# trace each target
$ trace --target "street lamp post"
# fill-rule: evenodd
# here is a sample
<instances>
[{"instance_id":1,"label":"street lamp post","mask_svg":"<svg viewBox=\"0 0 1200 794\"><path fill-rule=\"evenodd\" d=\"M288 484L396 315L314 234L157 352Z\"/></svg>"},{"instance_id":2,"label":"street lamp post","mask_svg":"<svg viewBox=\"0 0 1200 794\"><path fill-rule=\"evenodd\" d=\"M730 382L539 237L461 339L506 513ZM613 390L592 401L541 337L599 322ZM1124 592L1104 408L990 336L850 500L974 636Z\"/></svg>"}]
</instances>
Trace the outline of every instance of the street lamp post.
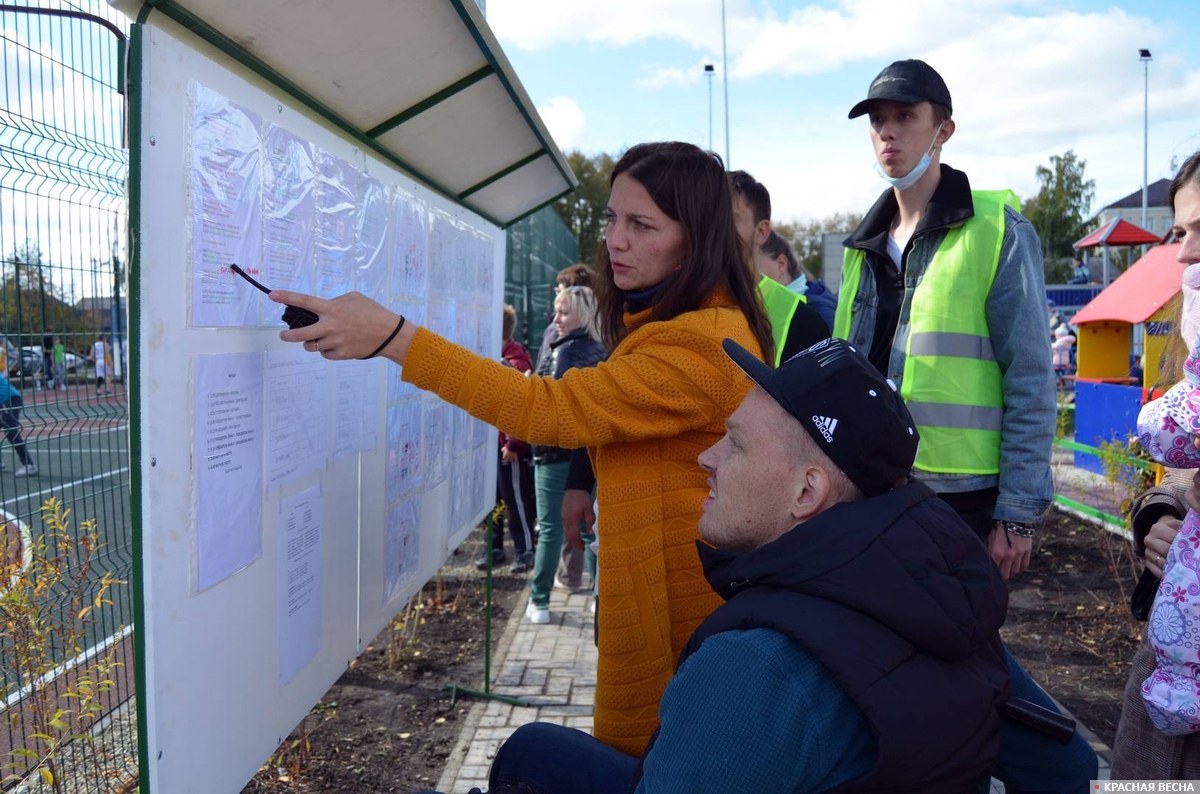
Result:
<instances>
[{"instance_id":1,"label":"street lamp post","mask_svg":"<svg viewBox=\"0 0 1200 794\"><path fill-rule=\"evenodd\" d=\"M725 0L722 0L721 8L722 38L723 76L725 120L725 166L727 170L731 168L730 157L730 123L728 89L728 68L726 34L726 7Z\"/></svg>"},{"instance_id":2,"label":"street lamp post","mask_svg":"<svg viewBox=\"0 0 1200 794\"><path fill-rule=\"evenodd\" d=\"M709 124L708 147L709 151L712 151L713 145L713 107L712 80L715 70L713 64L705 64L704 69L708 84L708 118Z\"/></svg>"},{"instance_id":3,"label":"street lamp post","mask_svg":"<svg viewBox=\"0 0 1200 794\"><path fill-rule=\"evenodd\" d=\"M1150 50L1146 49L1139 49L1139 59L1144 63L1144 143L1142 201L1142 207L1141 226L1146 229L1147 222L1148 200L1148 66L1152 58Z\"/></svg>"}]
</instances>

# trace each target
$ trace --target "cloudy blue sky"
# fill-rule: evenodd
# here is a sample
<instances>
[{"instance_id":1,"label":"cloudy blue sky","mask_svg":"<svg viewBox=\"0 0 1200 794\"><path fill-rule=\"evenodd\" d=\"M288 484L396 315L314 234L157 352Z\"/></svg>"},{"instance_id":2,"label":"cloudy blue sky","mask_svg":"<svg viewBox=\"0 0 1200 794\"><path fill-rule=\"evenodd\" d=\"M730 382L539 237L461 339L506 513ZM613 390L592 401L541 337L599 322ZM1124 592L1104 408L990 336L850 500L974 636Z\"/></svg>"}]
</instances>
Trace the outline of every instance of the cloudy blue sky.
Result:
<instances>
[{"instance_id":1,"label":"cloudy blue sky","mask_svg":"<svg viewBox=\"0 0 1200 794\"><path fill-rule=\"evenodd\" d=\"M1200 7L1195 0L908 0L831 0L807 3L777 0L727 0L731 165L754 173L772 192L776 220L821 217L840 211L864 211L884 185L874 173L866 119L846 120L848 108L864 96L872 77L891 60L919 56L940 71L952 92L957 131L943 151L943 161L967 171L976 187L1010 187L1024 198L1036 192L1035 168L1071 148L1087 161L1087 172L1096 181L1096 209L1141 187L1143 166L1143 68L1137 50L1148 47L1155 56L1149 67L1149 180L1172 176L1172 160L1181 160L1200 146ZM707 63L713 63L714 149L725 154L720 0L487 0L487 19L561 149L612 153L645 140L680 139L707 146L709 141Z\"/></svg>"}]
</instances>

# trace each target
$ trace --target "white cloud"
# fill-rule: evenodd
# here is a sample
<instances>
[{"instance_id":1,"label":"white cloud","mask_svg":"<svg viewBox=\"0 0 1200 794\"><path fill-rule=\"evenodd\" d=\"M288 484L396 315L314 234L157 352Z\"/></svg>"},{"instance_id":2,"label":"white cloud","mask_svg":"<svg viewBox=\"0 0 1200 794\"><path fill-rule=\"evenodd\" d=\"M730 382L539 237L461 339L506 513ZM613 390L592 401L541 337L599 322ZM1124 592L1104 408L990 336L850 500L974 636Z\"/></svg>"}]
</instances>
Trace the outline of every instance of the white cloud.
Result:
<instances>
[{"instance_id":1,"label":"white cloud","mask_svg":"<svg viewBox=\"0 0 1200 794\"><path fill-rule=\"evenodd\" d=\"M741 14L730 21L730 51L737 54L730 77L747 78L762 75L814 75L835 71L852 62L883 62L927 51L944 43L973 35L996 23L1005 9L1019 5L1022 0L977 0L971 3L948 3L943 0L909 0L900 6L890 0L843 0L833 8L811 5L792 11L784 20L769 12L758 18Z\"/></svg>"},{"instance_id":2,"label":"white cloud","mask_svg":"<svg viewBox=\"0 0 1200 794\"><path fill-rule=\"evenodd\" d=\"M542 50L559 44L585 42L624 46L654 39L672 39L711 50L720 46L720 6L713 1L710 14L697 13L699 5L695 0L608 0L604 2L571 2L563 0L489 0L487 19L493 31L503 44L529 51Z\"/></svg>"},{"instance_id":3,"label":"white cloud","mask_svg":"<svg viewBox=\"0 0 1200 794\"><path fill-rule=\"evenodd\" d=\"M713 58L704 59L689 67L670 66L657 68L644 77L638 79L635 84L639 88L646 90L655 90L663 88L688 86L696 84L705 74L705 64L711 64L715 66L714 76L718 74L719 70Z\"/></svg>"},{"instance_id":4,"label":"white cloud","mask_svg":"<svg viewBox=\"0 0 1200 794\"><path fill-rule=\"evenodd\" d=\"M838 0L777 12L761 0L728 0L728 22L733 165L754 172L771 188L780 219L798 216L821 217L839 210L865 209L883 186L873 175L865 122L847 122L844 112L866 93L867 83L843 90L846 66L861 75L900 57L920 57L934 65L945 78L953 95L957 131L943 153L945 161L968 172L978 187L1011 187L1025 198L1036 190L1035 167L1071 148L1088 161L1088 175L1096 179L1098 206L1136 190L1142 179L1143 68L1136 55L1139 47L1148 47L1157 54L1150 68L1150 180L1171 175L1170 158L1188 156L1200 142L1193 119L1200 100L1200 72L1173 20L1127 0L1092 11L1066 0L977 0L973 3L911 0L898 7L892 0ZM619 48L652 40L682 43L692 50L675 63L655 63L636 84L644 90L693 85L703 78L701 60L721 51L720 7L716 0L614 0L604 5L563 0L490 0L491 22L507 48L538 49L560 44L601 43L589 58L628 58ZM765 113L754 96L759 79L793 78L773 93L784 102ZM598 118L611 112L592 97L580 97L583 107ZM843 102L829 96L834 86L846 92ZM763 129L766 118L777 119L777 130Z\"/></svg>"},{"instance_id":5,"label":"white cloud","mask_svg":"<svg viewBox=\"0 0 1200 794\"><path fill-rule=\"evenodd\" d=\"M559 148L564 152L582 147L585 140L586 121L583 111L573 99L563 96L551 98L536 109Z\"/></svg>"}]
</instances>

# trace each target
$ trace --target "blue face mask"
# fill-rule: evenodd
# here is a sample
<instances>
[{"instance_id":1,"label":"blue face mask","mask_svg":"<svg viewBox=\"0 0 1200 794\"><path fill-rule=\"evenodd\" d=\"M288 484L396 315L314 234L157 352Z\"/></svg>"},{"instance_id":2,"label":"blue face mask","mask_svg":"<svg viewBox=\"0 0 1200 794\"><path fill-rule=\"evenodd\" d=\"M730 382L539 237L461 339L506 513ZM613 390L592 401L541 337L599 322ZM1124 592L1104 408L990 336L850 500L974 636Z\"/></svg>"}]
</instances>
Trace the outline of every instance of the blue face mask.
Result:
<instances>
[{"instance_id":1,"label":"blue face mask","mask_svg":"<svg viewBox=\"0 0 1200 794\"><path fill-rule=\"evenodd\" d=\"M906 175L899 177L891 177L884 171L877 160L875 164L875 169L878 175L897 190L904 191L916 184L926 172L931 164L931 154L936 143L936 139L943 125L939 124L929 148L922 156L914 168Z\"/></svg>"}]
</instances>

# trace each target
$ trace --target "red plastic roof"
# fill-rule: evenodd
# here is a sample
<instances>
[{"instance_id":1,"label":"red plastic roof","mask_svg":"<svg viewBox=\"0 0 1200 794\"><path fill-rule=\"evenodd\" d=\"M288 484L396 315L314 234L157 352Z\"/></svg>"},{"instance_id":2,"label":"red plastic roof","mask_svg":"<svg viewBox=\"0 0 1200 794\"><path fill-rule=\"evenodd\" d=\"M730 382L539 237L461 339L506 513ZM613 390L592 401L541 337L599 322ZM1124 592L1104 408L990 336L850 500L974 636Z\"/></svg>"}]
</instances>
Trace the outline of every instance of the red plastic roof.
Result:
<instances>
[{"instance_id":1,"label":"red plastic roof","mask_svg":"<svg viewBox=\"0 0 1200 794\"><path fill-rule=\"evenodd\" d=\"M1159 243L1162 238L1123 219L1118 218L1106 225L1094 231L1075 243L1073 247L1078 250L1102 245L1113 246L1126 246Z\"/></svg>"},{"instance_id":2,"label":"red plastic roof","mask_svg":"<svg viewBox=\"0 0 1200 794\"><path fill-rule=\"evenodd\" d=\"M1159 245L1151 249L1090 302L1071 318L1072 325L1100 321L1118 321L1136 324L1145 322L1181 290L1182 275L1186 265L1176 260L1181 244Z\"/></svg>"}]
</instances>

